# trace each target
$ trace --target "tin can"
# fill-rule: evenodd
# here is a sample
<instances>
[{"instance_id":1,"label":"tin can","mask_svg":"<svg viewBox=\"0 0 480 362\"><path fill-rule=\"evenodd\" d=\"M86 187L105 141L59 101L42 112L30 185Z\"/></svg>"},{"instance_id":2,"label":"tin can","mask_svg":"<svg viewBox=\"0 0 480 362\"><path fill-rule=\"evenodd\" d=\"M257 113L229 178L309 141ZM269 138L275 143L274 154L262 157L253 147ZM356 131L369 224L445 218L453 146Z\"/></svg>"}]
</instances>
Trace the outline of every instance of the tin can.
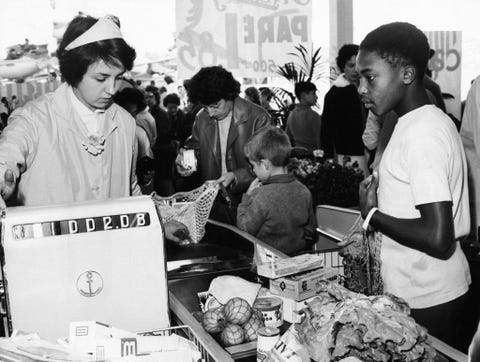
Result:
<instances>
[{"instance_id":1,"label":"tin can","mask_svg":"<svg viewBox=\"0 0 480 362\"><path fill-rule=\"evenodd\" d=\"M280 298L272 297L261 297L257 298L253 306L253 307L261 312L263 320L265 327L281 327L283 324L283 302Z\"/></svg>"},{"instance_id":2,"label":"tin can","mask_svg":"<svg viewBox=\"0 0 480 362\"><path fill-rule=\"evenodd\" d=\"M280 332L278 328L272 327L263 327L257 330L257 362L262 362L266 360L268 354L273 348L279 339L280 337Z\"/></svg>"}]
</instances>

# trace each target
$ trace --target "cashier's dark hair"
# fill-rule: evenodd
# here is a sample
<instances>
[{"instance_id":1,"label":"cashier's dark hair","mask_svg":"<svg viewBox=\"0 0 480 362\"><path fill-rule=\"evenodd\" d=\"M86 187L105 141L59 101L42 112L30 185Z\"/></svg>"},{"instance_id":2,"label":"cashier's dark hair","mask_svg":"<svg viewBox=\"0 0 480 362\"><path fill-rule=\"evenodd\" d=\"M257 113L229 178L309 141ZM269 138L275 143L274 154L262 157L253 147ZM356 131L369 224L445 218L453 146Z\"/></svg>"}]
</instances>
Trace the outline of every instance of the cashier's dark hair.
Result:
<instances>
[{"instance_id":1,"label":"cashier's dark hair","mask_svg":"<svg viewBox=\"0 0 480 362\"><path fill-rule=\"evenodd\" d=\"M274 166L281 167L285 166L288 164L291 153L291 144L288 136L285 131L274 126L266 126L256 131L250 138L244 147L244 152L247 158L251 161L258 162L263 159L268 159Z\"/></svg>"},{"instance_id":2,"label":"cashier's dark hair","mask_svg":"<svg viewBox=\"0 0 480 362\"><path fill-rule=\"evenodd\" d=\"M122 38L108 39L86 44L70 50L66 50L65 47L94 25L99 19L89 16L79 15L70 22L59 45L57 52L61 74L68 84L75 87L81 82L90 65L102 59L106 64L118 67L123 67L127 70L131 70L133 66L136 55L135 50L125 42Z\"/></svg>"},{"instance_id":3,"label":"cashier's dark hair","mask_svg":"<svg viewBox=\"0 0 480 362\"><path fill-rule=\"evenodd\" d=\"M410 65L416 69L416 75L419 80L423 79L428 63L430 52L430 48L427 38L423 32L415 26L409 23L403 22L395 22L380 26L369 33L360 44L360 51L374 52L388 63L394 67Z\"/></svg>"},{"instance_id":4,"label":"cashier's dark hair","mask_svg":"<svg viewBox=\"0 0 480 362\"><path fill-rule=\"evenodd\" d=\"M233 77L232 73L220 66L203 67L188 81L187 94L191 102L198 102L203 105L210 105L219 101L222 99L229 100L234 100L240 93L240 83Z\"/></svg>"}]
</instances>

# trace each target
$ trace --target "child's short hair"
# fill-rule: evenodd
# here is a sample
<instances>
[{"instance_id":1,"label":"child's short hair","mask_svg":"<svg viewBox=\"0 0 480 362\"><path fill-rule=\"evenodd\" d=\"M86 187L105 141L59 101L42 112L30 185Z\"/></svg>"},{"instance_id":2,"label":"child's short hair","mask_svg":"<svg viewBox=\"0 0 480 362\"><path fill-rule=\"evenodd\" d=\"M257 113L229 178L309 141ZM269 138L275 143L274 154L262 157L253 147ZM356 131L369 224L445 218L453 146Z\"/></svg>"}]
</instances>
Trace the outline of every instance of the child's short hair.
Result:
<instances>
[{"instance_id":1,"label":"child's short hair","mask_svg":"<svg viewBox=\"0 0 480 362\"><path fill-rule=\"evenodd\" d=\"M302 93L306 93L312 91L316 91L317 89L314 83L306 81L307 82L301 82L295 83L294 93L298 100L300 97Z\"/></svg>"},{"instance_id":2,"label":"child's short hair","mask_svg":"<svg viewBox=\"0 0 480 362\"><path fill-rule=\"evenodd\" d=\"M282 167L287 165L291 154L291 144L288 136L282 129L272 126L266 126L256 131L250 138L244 147L244 152L247 158L252 161L257 162L263 159L269 160L273 166Z\"/></svg>"},{"instance_id":3,"label":"child's short hair","mask_svg":"<svg viewBox=\"0 0 480 362\"><path fill-rule=\"evenodd\" d=\"M383 59L394 67L408 65L413 65L416 70L417 78L421 80L424 76L428 62L430 49L427 38L424 33L415 26L409 23L403 22L396 22L383 25L370 32L360 44L360 50L377 53Z\"/></svg>"}]
</instances>

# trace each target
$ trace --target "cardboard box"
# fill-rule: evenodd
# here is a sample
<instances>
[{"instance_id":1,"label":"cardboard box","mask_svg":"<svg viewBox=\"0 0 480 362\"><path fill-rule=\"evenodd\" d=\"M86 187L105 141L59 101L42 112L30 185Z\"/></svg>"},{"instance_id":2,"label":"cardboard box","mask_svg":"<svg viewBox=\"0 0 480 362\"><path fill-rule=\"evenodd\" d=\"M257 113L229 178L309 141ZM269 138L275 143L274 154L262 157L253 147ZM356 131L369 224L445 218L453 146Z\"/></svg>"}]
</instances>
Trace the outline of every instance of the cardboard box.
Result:
<instances>
[{"instance_id":1,"label":"cardboard box","mask_svg":"<svg viewBox=\"0 0 480 362\"><path fill-rule=\"evenodd\" d=\"M338 269L334 268L320 268L315 270L299 273L292 275L271 280L270 281L270 291L276 295L292 299L296 301L302 301L315 295L318 286L321 280L337 281L338 275Z\"/></svg>"},{"instance_id":2,"label":"cardboard box","mask_svg":"<svg viewBox=\"0 0 480 362\"><path fill-rule=\"evenodd\" d=\"M324 260L325 260L323 255L309 254L303 254L298 256L282 259L274 260L270 262L262 263L257 265L257 273L262 276L273 279L315 269L323 266Z\"/></svg>"}]
</instances>

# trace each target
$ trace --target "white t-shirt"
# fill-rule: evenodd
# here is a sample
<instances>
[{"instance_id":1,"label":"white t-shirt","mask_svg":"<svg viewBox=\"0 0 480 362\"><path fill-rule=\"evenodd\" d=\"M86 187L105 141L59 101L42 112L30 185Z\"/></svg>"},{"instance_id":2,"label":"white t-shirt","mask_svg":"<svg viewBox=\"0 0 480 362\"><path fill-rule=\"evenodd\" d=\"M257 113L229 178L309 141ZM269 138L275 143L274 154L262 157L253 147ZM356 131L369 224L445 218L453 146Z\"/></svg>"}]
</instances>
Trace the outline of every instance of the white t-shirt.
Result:
<instances>
[{"instance_id":1,"label":"white t-shirt","mask_svg":"<svg viewBox=\"0 0 480 362\"><path fill-rule=\"evenodd\" d=\"M394 217L407 219L420 217L420 213L414 206L428 203L444 201L453 201L452 212L454 219L455 236L457 240L469 233L470 223L467 181L467 169L464 151L459 135L451 119L438 108L432 105L426 105L410 112L399 119L381 160L379 170L378 205L381 212ZM447 260L441 260L414 249L406 247L383 235L381 252L382 270L385 291L403 298L414 308L426 308L453 300L466 292L471 281L468 264L458 242L454 254Z\"/></svg>"}]
</instances>

